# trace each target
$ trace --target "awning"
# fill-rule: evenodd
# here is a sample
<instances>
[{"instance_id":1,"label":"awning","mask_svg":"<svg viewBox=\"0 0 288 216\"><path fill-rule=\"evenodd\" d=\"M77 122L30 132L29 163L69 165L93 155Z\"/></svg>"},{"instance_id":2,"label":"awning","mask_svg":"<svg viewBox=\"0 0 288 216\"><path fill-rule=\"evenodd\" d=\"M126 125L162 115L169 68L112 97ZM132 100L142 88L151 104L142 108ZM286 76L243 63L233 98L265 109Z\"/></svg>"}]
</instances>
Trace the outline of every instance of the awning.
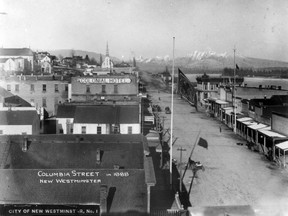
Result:
<instances>
[{"instance_id":1,"label":"awning","mask_svg":"<svg viewBox=\"0 0 288 216\"><path fill-rule=\"evenodd\" d=\"M276 145L275 146L283 150L288 150L288 141L286 141L281 143L280 143Z\"/></svg>"},{"instance_id":2,"label":"awning","mask_svg":"<svg viewBox=\"0 0 288 216\"><path fill-rule=\"evenodd\" d=\"M255 130L260 129L267 127L269 127L267 125L259 123L260 124L256 124L248 126L248 128Z\"/></svg>"},{"instance_id":3,"label":"awning","mask_svg":"<svg viewBox=\"0 0 288 216\"><path fill-rule=\"evenodd\" d=\"M262 129L264 130L259 130L260 133L261 131L261 133L270 137L277 137L284 138L285 136L281 134L274 132L270 130Z\"/></svg>"},{"instance_id":4,"label":"awning","mask_svg":"<svg viewBox=\"0 0 288 216\"><path fill-rule=\"evenodd\" d=\"M215 98L211 98L213 97L209 98L208 99L208 100L213 101L217 101L219 99Z\"/></svg>"},{"instance_id":5,"label":"awning","mask_svg":"<svg viewBox=\"0 0 288 216\"><path fill-rule=\"evenodd\" d=\"M218 104L223 105L224 104L228 104L228 102L220 100L219 100L214 101Z\"/></svg>"},{"instance_id":6,"label":"awning","mask_svg":"<svg viewBox=\"0 0 288 216\"><path fill-rule=\"evenodd\" d=\"M221 108L224 110L233 110L233 107L223 107L225 108Z\"/></svg>"},{"instance_id":7,"label":"awning","mask_svg":"<svg viewBox=\"0 0 288 216\"><path fill-rule=\"evenodd\" d=\"M255 125L259 123L252 121L245 121L241 123L244 123L242 124L249 125Z\"/></svg>"},{"instance_id":8,"label":"awning","mask_svg":"<svg viewBox=\"0 0 288 216\"><path fill-rule=\"evenodd\" d=\"M232 115L233 111L233 109L231 110L227 110L226 109L225 114L229 115Z\"/></svg>"},{"instance_id":9,"label":"awning","mask_svg":"<svg viewBox=\"0 0 288 216\"><path fill-rule=\"evenodd\" d=\"M252 118L248 117L245 117L237 119L238 122L242 122L250 120L252 120Z\"/></svg>"}]
</instances>

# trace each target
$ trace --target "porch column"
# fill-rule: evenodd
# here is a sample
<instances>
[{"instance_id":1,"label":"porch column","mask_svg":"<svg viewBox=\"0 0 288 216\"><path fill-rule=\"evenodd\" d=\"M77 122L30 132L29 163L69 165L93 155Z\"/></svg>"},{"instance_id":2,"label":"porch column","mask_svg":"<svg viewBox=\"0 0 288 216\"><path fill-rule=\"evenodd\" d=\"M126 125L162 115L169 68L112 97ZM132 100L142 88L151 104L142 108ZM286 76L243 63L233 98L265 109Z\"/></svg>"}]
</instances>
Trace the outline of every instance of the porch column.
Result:
<instances>
[{"instance_id":1,"label":"porch column","mask_svg":"<svg viewBox=\"0 0 288 216\"><path fill-rule=\"evenodd\" d=\"M150 187L151 186L147 185L147 213L150 213L150 193L151 195L150 191Z\"/></svg>"}]
</instances>

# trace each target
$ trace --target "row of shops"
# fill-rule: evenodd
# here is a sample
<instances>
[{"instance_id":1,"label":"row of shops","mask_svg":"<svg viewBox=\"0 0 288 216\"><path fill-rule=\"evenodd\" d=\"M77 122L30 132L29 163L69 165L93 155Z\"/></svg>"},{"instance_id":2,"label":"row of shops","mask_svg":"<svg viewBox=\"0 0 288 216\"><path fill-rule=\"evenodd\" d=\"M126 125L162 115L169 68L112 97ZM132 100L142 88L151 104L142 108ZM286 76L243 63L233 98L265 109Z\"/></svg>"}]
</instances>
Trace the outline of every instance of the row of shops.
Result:
<instances>
[{"instance_id":1,"label":"row of shops","mask_svg":"<svg viewBox=\"0 0 288 216\"><path fill-rule=\"evenodd\" d=\"M273 127L277 128L277 122L280 116L276 113L272 113L272 120L274 116L277 121L270 120L274 122L272 126L255 121L253 118L245 116L243 113L236 113L236 133L247 141L247 146L254 151L258 151L266 156L269 160L277 162L285 167L286 165L286 160L285 155L288 150L288 138L287 134L278 132L272 129ZM231 103L214 98L209 98L209 104L206 111L226 125L233 130L235 126L235 122L234 109ZM279 124L283 124L283 121L279 121ZM282 117L287 121L287 115L286 117Z\"/></svg>"}]
</instances>

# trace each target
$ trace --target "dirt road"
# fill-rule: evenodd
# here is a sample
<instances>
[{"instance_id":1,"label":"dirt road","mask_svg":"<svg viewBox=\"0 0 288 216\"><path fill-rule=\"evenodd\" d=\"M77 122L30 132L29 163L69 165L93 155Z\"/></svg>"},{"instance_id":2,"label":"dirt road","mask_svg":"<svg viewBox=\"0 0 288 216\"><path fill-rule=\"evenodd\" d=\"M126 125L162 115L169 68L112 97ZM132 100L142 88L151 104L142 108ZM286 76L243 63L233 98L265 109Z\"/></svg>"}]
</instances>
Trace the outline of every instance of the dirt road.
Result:
<instances>
[{"instance_id":1,"label":"dirt road","mask_svg":"<svg viewBox=\"0 0 288 216\"><path fill-rule=\"evenodd\" d=\"M208 149L202 147L197 145L194 150L191 159L196 161L200 161L205 167L205 171L197 171L197 178L194 179L190 194L190 201L193 206L212 206L235 205L251 205L255 209L260 209L267 215L276 215L278 211L280 216L288 213L288 176L287 171L278 168L266 160L263 155L248 149L245 145L241 146L235 144L245 142L224 125L215 119L208 117L202 112L198 112L186 102L178 97L178 95L174 95L174 125L173 130L174 138L178 138L173 148L173 157L179 162L180 157L179 146L187 150L183 152L183 162L187 162L196 141L197 135L208 142ZM171 95L151 88L149 94L152 95L152 100L155 104L159 104L163 111L166 106L171 107ZM188 169L184 177L183 182L188 192L189 190L193 174L191 170ZM164 117L164 128L170 128L170 123L171 115L163 112L159 115ZM219 127L221 125L221 133Z\"/></svg>"}]
</instances>

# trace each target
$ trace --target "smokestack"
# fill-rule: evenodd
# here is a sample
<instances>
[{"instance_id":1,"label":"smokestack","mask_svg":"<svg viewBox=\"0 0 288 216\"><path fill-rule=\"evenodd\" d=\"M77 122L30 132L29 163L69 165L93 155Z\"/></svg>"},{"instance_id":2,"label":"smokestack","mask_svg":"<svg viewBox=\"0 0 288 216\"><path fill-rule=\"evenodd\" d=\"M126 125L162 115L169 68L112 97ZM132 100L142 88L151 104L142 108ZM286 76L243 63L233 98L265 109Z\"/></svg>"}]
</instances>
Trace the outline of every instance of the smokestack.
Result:
<instances>
[{"instance_id":1,"label":"smokestack","mask_svg":"<svg viewBox=\"0 0 288 216\"><path fill-rule=\"evenodd\" d=\"M101 185L100 188L100 214L108 212L107 211L107 202L108 190L108 186L106 185Z\"/></svg>"},{"instance_id":2,"label":"smokestack","mask_svg":"<svg viewBox=\"0 0 288 216\"><path fill-rule=\"evenodd\" d=\"M28 150L28 138L26 137L24 137L24 142L22 144L22 151L25 152Z\"/></svg>"}]
</instances>

